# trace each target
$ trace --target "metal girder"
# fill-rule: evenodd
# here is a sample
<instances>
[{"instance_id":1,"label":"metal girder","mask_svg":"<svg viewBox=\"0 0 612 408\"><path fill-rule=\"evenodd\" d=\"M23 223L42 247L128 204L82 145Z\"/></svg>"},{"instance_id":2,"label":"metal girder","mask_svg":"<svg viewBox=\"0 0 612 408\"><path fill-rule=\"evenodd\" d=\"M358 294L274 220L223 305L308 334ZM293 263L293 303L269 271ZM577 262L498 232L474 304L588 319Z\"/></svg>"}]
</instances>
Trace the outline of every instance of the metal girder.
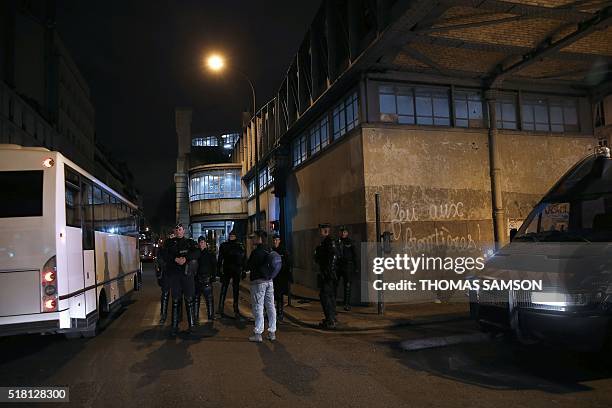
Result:
<instances>
[{"instance_id":1,"label":"metal girder","mask_svg":"<svg viewBox=\"0 0 612 408\"><path fill-rule=\"evenodd\" d=\"M534 18L529 16L518 15L509 17L494 19L468 23L461 23L453 25L442 26L438 26L424 29L417 30L418 33L423 34L435 32L441 32L461 29L482 27L501 23L527 19L528 18Z\"/></svg>"},{"instance_id":2,"label":"metal girder","mask_svg":"<svg viewBox=\"0 0 612 408\"><path fill-rule=\"evenodd\" d=\"M497 52L516 55L523 55L533 50L529 47L493 43L479 42L452 38L421 35L414 33L407 33L403 38L405 43L414 42L433 44L446 47L459 48L489 52ZM552 56L557 59L568 60L592 60L592 59L612 61L612 57L608 56L570 52L563 51Z\"/></svg>"},{"instance_id":3,"label":"metal girder","mask_svg":"<svg viewBox=\"0 0 612 408\"><path fill-rule=\"evenodd\" d=\"M477 9L495 11L502 13L525 15L531 15L564 21L580 22L591 18L594 14L571 9L563 9L516 3L507 1L497 0L448 0L452 6L461 6L472 7Z\"/></svg>"},{"instance_id":4,"label":"metal girder","mask_svg":"<svg viewBox=\"0 0 612 408\"><path fill-rule=\"evenodd\" d=\"M566 47L587 36L596 30L609 25L612 21L612 8L606 8L595 14L595 16L579 25L578 29L565 37L553 43L550 42L550 37L546 39L531 51L523 56L522 60L514 64L507 68L502 68L496 72L490 74L490 80L491 84L498 83L507 77L519 71L544 58L556 53L561 49Z\"/></svg>"}]
</instances>

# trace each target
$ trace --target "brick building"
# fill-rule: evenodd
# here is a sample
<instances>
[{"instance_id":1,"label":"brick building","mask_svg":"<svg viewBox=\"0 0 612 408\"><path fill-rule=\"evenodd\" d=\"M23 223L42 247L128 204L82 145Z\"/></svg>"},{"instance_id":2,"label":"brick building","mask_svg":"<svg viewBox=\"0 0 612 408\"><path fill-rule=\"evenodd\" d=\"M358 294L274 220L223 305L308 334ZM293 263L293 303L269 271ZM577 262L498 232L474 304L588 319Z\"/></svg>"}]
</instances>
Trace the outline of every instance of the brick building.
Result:
<instances>
[{"instance_id":1,"label":"brick building","mask_svg":"<svg viewBox=\"0 0 612 408\"><path fill-rule=\"evenodd\" d=\"M361 0L350 1L324 0L280 84L276 97L263 106L245 126L235 153L243 155L243 177L247 192L248 230L254 229L256 215L265 229L279 229L295 259L295 281L315 287L316 275L311 253L318 240L317 225L322 221L348 225L357 241L375 241L375 194L380 193L382 228L394 233L393 238L415 252L442 245L453 253L484 253L508 241L510 229L519 225L542 195L575 162L609 140L612 109L610 71L612 48L611 9L598 1L505 1ZM255 214L255 182L260 184L260 214ZM259 149L255 158L255 133Z\"/></svg>"}]
</instances>

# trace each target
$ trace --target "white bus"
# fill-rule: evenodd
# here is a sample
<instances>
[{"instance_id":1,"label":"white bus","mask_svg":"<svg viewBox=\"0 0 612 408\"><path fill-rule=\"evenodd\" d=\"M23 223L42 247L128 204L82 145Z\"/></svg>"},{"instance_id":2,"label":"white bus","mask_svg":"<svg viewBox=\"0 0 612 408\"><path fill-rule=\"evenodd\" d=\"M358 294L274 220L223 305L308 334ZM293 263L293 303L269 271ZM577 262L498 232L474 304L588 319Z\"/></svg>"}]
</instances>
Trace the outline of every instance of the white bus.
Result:
<instances>
[{"instance_id":1,"label":"white bus","mask_svg":"<svg viewBox=\"0 0 612 408\"><path fill-rule=\"evenodd\" d=\"M136 206L59 153L38 147L23 147L15 145L0 145L0 336L27 333L64 333L69 337L96 335L99 319L121 304L133 290L141 289L141 269L138 246L138 210Z\"/></svg>"}]
</instances>

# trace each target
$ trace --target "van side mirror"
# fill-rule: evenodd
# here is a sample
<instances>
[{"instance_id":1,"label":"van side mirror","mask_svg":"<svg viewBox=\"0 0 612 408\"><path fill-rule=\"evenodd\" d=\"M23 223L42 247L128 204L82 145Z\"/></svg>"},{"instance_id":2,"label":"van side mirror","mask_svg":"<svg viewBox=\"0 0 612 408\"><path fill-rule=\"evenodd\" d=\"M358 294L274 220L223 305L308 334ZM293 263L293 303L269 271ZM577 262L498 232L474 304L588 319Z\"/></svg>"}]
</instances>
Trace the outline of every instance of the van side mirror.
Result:
<instances>
[{"instance_id":1,"label":"van side mirror","mask_svg":"<svg viewBox=\"0 0 612 408\"><path fill-rule=\"evenodd\" d=\"M512 241L516 235L518 231L516 228L512 228L510 231L510 241Z\"/></svg>"}]
</instances>

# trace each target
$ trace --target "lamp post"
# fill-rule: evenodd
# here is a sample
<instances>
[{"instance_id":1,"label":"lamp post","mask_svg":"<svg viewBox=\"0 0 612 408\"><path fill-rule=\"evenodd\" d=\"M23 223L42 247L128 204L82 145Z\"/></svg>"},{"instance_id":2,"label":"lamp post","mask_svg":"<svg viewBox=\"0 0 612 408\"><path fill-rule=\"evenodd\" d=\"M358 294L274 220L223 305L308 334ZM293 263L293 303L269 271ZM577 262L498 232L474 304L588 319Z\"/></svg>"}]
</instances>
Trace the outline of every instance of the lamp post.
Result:
<instances>
[{"instance_id":1,"label":"lamp post","mask_svg":"<svg viewBox=\"0 0 612 408\"><path fill-rule=\"evenodd\" d=\"M252 104L254 119L254 126L253 130L254 134L254 149L255 161L254 165L255 171L255 199L256 203L255 226L256 230L260 229L260 199L259 195L260 191L259 178L259 166L257 128L256 101L256 97L255 88L253 83L246 73L239 69L231 66L229 68L241 75L248 83L251 89L252 95ZM216 72L220 72L226 68L225 60L221 55L213 54L206 59L206 64L211 71Z\"/></svg>"}]
</instances>

